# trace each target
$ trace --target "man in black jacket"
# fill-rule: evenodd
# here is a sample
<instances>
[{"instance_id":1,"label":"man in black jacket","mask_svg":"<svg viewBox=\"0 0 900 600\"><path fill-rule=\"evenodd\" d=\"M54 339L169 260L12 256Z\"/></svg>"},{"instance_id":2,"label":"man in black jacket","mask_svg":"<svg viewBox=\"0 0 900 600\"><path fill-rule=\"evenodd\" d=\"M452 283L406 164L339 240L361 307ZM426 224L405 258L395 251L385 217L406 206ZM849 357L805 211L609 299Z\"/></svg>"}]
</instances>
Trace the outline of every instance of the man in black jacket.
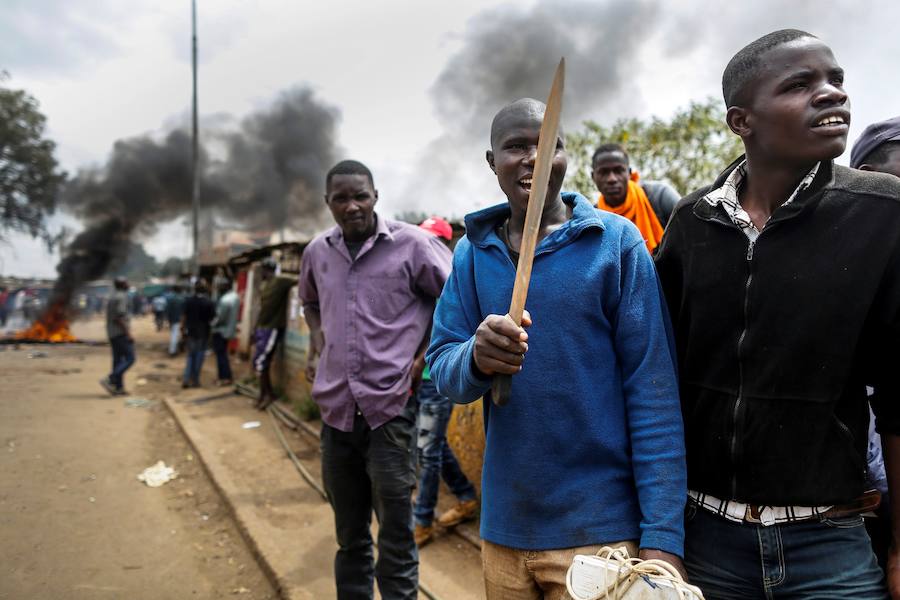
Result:
<instances>
[{"instance_id":1,"label":"man in black jacket","mask_svg":"<svg viewBox=\"0 0 900 600\"><path fill-rule=\"evenodd\" d=\"M711 598L884 598L887 594L859 513L876 504L878 496L866 495L867 384L879 391L875 412L885 449L889 480L900 485L900 388L895 372L900 362L900 181L887 175L863 173L832 164L845 149L850 113L841 70L829 48L812 34L785 29L760 38L734 56L722 76L728 126L743 139L746 155L728 167L716 182L680 201L655 259L675 328L688 459L685 565L692 580ZM888 572L894 598L900 588L896 556L892 554Z\"/></svg>"}]
</instances>

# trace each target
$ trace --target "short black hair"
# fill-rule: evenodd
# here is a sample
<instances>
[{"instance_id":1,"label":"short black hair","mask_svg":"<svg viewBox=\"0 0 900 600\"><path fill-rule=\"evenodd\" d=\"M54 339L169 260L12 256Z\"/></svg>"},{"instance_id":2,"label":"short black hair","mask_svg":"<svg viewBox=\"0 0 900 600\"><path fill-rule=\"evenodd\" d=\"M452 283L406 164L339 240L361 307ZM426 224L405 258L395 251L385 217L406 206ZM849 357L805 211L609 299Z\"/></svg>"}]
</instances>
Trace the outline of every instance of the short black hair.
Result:
<instances>
[{"instance_id":1,"label":"short black hair","mask_svg":"<svg viewBox=\"0 0 900 600\"><path fill-rule=\"evenodd\" d=\"M328 172L326 176L326 192L330 187L333 176L338 175L365 175L368 179L370 184L374 189L374 181L371 171L361 162L354 160L343 160L332 167Z\"/></svg>"},{"instance_id":2,"label":"short black hair","mask_svg":"<svg viewBox=\"0 0 900 600\"><path fill-rule=\"evenodd\" d=\"M538 121L542 121L546 107L543 102L530 98L521 98L501 108L495 115L491 124L490 137L491 147L494 148L497 140L501 134L505 133L510 121L515 122L522 119L534 119Z\"/></svg>"},{"instance_id":3,"label":"short black hair","mask_svg":"<svg viewBox=\"0 0 900 600\"><path fill-rule=\"evenodd\" d=\"M621 144L615 143L604 143L597 147L592 156L591 165L595 166L598 159L602 154L616 153L620 153L624 156L626 164L630 164L629 156L625 149Z\"/></svg>"},{"instance_id":4,"label":"short black hair","mask_svg":"<svg viewBox=\"0 0 900 600\"><path fill-rule=\"evenodd\" d=\"M860 162L860 164L868 164L875 167L880 167L886 165L894 152L900 150L900 141L888 141L879 145L867 154Z\"/></svg>"},{"instance_id":5,"label":"short black hair","mask_svg":"<svg viewBox=\"0 0 900 600\"><path fill-rule=\"evenodd\" d=\"M743 94L748 84L758 75L761 64L761 57L770 50L780 45L804 38L811 38L818 39L814 35L807 32L795 29L782 29L765 35L747 45L736 53L731 59L723 72L722 81L723 94L727 109L745 101Z\"/></svg>"}]
</instances>

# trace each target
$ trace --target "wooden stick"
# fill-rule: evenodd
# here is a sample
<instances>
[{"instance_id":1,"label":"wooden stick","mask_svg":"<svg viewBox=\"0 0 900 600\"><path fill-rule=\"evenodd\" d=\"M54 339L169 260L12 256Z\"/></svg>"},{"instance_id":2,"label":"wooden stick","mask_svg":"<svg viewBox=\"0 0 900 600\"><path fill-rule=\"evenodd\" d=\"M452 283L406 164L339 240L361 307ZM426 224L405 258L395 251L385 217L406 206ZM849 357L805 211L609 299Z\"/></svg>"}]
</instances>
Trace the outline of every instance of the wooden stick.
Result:
<instances>
[{"instance_id":1,"label":"wooden stick","mask_svg":"<svg viewBox=\"0 0 900 600\"><path fill-rule=\"evenodd\" d=\"M565 59L562 58L556 70L540 131L532 185L528 202L512 298L508 315L517 325L521 325L532 269L535 250L548 187L553 158L555 154L562 104L565 74ZM493 378L491 396L495 405L502 406L508 402L510 395L512 375L497 374Z\"/></svg>"}]
</instances>

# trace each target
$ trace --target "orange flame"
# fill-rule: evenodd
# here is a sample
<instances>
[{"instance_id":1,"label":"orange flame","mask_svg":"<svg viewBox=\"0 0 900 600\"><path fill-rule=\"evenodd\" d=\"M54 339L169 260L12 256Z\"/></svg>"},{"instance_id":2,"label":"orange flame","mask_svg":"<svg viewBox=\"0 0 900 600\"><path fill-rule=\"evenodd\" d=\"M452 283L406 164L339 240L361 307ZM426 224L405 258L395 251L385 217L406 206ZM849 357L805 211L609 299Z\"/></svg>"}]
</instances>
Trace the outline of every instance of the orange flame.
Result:
<instances>
[{"instance_id":1,"label":"orange flame","mask_svg":"<svg viewBox=\"0 0 900 600\"><path fill-rule=\"evenodd\" d=\"M78 340L70 331L68 320L61 304L58 304L51 307L36 321L27 329L20 331L15 334L15 339L28 340L37 340L55 343L73 342Z\"/></svg>"}]
</instances>

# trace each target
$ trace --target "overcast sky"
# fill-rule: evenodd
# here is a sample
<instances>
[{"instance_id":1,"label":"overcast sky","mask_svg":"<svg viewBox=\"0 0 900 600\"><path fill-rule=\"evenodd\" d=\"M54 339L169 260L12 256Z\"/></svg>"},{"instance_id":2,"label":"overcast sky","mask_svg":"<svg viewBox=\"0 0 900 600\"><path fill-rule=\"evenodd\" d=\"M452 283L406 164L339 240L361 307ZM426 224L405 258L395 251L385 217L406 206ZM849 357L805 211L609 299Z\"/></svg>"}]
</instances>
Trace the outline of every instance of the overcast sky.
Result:
<instances>
[{"instance_id":1,"label":"overcast sky","mask_svg":"<svg viewBox=\"0 0 900 600\"><path fill-rule=\"evenodd\" d=\"M339 110L338 155L364 161L374 170L383 215L413 209L455 216L502 200L483 159L490 119L499 104L526 93L544 98L560 53L570 59L564 122L570 130L587 117L607 124L623 116L667 116L693 99L719 95L722 67L738 48L768 31L791 26L813 32L830 45L847 73L846 86L852 101L851 143L867 123L900 114L900 88L895 61L900 54L900 2L819 1L685 2L641 1L492 2L350 1L198 0L200 112L203 124L242 116L268 106L282 90L309 85L320 102ZM69 173L104 164L115 140L146 134L160 135L189 121L190 97L190 1L4 0L0 23L0 68L10 72L9 86L26 89L37 98L48 119L48 135L58 143L58 158ZM0 273L53 276L56 259L26 237L17 236L0 251ZM157 258L190 254L188 231L176 220L142 242ZM56 217L54 223L78 228L77 220Z\"/></svg>"}]
</instances>

